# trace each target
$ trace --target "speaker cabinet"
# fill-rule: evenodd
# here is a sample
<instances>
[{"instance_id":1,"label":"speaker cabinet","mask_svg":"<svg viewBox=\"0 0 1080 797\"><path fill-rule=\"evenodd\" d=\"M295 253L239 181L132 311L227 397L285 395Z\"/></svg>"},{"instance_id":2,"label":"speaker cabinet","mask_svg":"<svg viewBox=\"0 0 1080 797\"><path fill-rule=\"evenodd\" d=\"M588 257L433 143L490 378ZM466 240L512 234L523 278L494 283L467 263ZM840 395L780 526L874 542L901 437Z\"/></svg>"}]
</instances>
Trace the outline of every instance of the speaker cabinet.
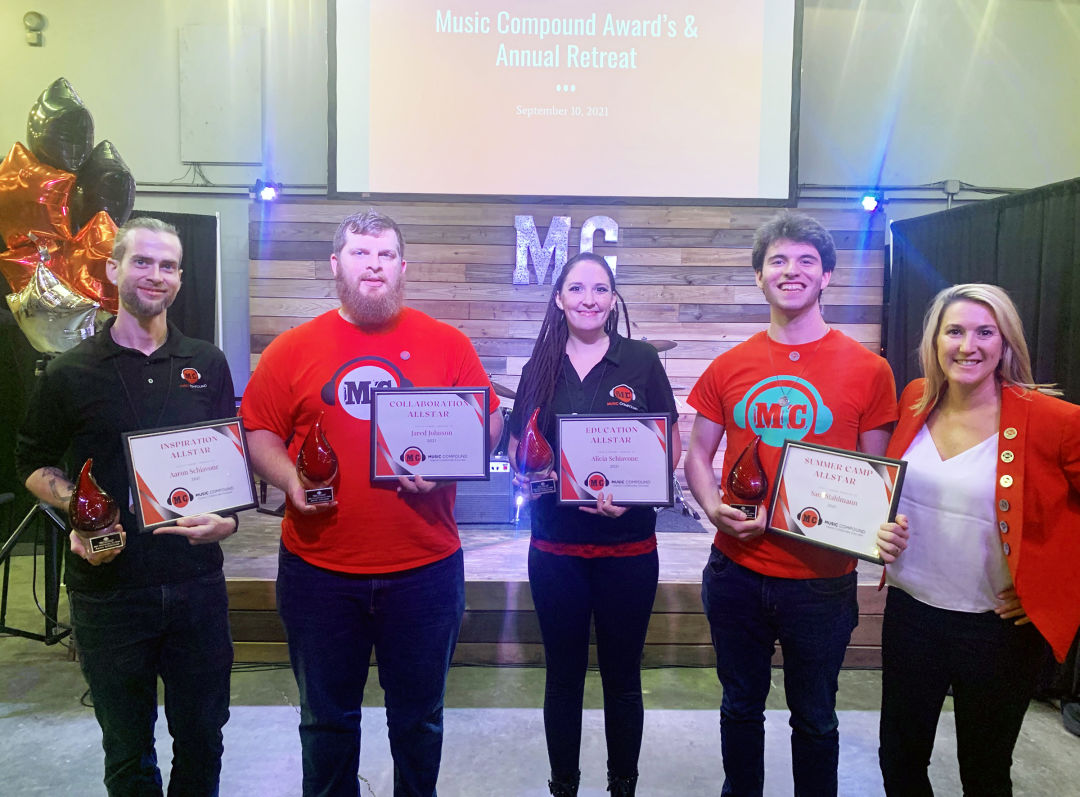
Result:
<instances>
[{"instance_id":1,"label":"speaker cabinet","mask_svg":"<svg viewBox=\"0 0 1080 797\"><path fill-rule=\"evenodd\" d=\"M457 483L457 494L455 506L455 519L460 524L509 524L514 522L514 493L511 470L508 457L504 456L492 456L489 465L490 480L486 481L462 481Z\"/></svg>"}]
</instances>

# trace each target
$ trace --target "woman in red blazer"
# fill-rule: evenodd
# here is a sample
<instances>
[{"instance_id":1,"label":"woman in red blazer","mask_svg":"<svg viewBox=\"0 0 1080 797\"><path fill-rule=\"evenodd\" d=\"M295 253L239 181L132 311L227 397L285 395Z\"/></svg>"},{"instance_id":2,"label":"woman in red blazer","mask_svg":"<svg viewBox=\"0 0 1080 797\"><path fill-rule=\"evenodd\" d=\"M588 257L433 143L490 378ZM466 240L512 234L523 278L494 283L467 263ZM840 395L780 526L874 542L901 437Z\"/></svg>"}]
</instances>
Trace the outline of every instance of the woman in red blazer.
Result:
<instances>
[{"instance_id":1,"label":"woman in red blazer","mask_svg":"<svg viewBox=\"0 0 1080 797\"><path fill-rule=\"evenodd\" d=\"M1049 395L1059 392L1034 384L1020 317L1008 295L997 286L966 283L939 292L928 311L919 352L924 378L907 385L900 400L901 415L887 454L909 461L896 524L883 525L878 539L889 582L882 637L883 675L879 757L887 795L933 795L927 772L939 714L949 687L953 692L959 766L965 795L1011 795L1011 756L1048 642L1058 660L1064 659L1080 622L1080 408Z\"/></svg>"}]
</instances>

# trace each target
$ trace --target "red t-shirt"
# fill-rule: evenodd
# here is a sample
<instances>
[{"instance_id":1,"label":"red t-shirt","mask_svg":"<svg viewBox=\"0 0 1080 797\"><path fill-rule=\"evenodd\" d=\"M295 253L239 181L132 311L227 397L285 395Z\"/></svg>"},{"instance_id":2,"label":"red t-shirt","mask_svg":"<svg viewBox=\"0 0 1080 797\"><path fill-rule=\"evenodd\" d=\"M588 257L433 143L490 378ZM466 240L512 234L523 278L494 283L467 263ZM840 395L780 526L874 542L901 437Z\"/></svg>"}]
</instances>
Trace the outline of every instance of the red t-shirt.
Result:
<instances>
[{"instance_id":1,"label":"red t-shirt","mask_svg":"<svg viewBox=\"0 0 1080 797\"><path fill-rule=\"evenodd\" d=\"M763 437L758 452L772 488L784 440L791 439L856 451L860 434L895 421L898 415L893 375L886 361L845 335L832 329L821 340L795 346L774 342L763 331L713 360L688 396L688 403L707 419L723 426L728 437L720 488L741 453L758 433ZM791 578L836 577L853 570L855 558L770 532L744 543L718 530L714 543L724 554L741 565L764 575Z\"/></svg>"},{"instance_id":2,"label":"red t-shirt","mask_svg":"<svg viewBox=\"0 0 1080 797\"><path fill-rule=\"evenodd\" d=\"M288 453L294 460L311 425L322 411L325 434L339 461L339 475L334 484L337 509L313 516L301 515L289 504L281 527L285 547L311 564L331 570L354 573L385 573L409 569L440 560L461 547L453 515L455 488L451 482L425 495L398 494L396 481L370 482L370 390L374 387L491 386L469 339L461 331L408 307L392 322L372 333L345 321L335 309L278 336L264 351L246 389L241 408L245 429L270 431L288 442ZM491 393L491 410L498 406L498 399Z\"/></svg>"}]
</instances>

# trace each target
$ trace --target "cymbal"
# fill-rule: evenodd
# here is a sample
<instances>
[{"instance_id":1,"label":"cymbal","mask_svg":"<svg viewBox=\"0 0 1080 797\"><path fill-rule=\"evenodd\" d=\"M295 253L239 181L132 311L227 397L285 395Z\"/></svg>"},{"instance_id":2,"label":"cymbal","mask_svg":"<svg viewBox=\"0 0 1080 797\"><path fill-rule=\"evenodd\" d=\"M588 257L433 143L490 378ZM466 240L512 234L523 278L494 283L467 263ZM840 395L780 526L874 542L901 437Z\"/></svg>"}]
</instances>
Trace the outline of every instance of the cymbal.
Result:
<instances>
[{"instance_id":1,"label":"cymbal","mask_svg":"<svg viewBox=\"0 0 1080 797\"><path fill-rule=\"evenodd\" d=\"M492 382L495 394L500 397L510 399L516 399L516 392L508 387L507 387L496 382Z\"/></svg>"},{"instance_id":2,"label":"cymbal","mask_svg":"<svg viewBox=\"0 0 1080 797\"><path fill-rule=\"evenodd\" d=\"M646 339L646 342L653 346L658 352L663 352L668 351L674 348L678 345L676 341L671 340L653 339Z\"/></svg>"}]
</instances>

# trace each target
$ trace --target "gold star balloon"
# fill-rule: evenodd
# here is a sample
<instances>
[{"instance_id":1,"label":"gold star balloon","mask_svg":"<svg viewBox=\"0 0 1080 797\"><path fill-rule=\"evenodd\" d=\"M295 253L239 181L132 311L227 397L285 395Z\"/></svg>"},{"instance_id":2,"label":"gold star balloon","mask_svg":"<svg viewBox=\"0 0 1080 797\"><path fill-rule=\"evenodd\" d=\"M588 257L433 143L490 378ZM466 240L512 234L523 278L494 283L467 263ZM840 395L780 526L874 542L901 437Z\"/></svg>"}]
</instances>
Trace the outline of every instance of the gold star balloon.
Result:
<instances>
[{"instance_id":1,"label":"gold star balloon","mask_svg":"<svg viewBox=\"0 0 1080 797\"><path fill-rule=\"evenodd\" d=\"M84 339L93 335L98 327L99 306L76 293L63 284L44 264L38 264L32 278L22 290L7 296L7 302L16 321L32 346L41 353L58 354L71 348Z\"/></svg>"}]
</instances>

